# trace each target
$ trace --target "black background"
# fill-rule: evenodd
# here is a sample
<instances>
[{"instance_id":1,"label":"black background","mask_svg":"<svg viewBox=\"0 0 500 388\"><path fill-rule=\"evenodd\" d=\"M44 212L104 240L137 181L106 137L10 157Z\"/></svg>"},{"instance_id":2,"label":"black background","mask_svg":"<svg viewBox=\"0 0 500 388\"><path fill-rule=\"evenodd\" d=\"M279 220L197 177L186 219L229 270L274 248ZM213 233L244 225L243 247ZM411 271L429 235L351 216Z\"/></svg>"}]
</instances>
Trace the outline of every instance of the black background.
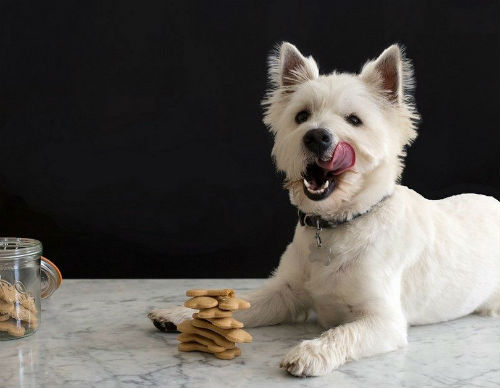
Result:
<instances>
[{"instance_id":1,"label":"black background","mask_svg":"<svg viewBox=\"0 0 500 388\"><path fill-rule=\"evenodd\" d=\"M275 44L283 40L294 42L305 55L313 54L323 71L358 71L365 60L376 56L387 46L396 41L407 46L407 55L414 60L417 80L416 100L423 118L418 139L409 151L403 183L433 199L463 192L477 192L499 197L499 1L464 1L211 1L23 2L17 0L0 2L0 234L38 238L43 242L46 256L58 263L65 277L264 277L277 265L280 255L291 238L297 217L270 159L272 138L262 123L260 101L266 86L266 56Z\"/></svg>"}]
</instances>

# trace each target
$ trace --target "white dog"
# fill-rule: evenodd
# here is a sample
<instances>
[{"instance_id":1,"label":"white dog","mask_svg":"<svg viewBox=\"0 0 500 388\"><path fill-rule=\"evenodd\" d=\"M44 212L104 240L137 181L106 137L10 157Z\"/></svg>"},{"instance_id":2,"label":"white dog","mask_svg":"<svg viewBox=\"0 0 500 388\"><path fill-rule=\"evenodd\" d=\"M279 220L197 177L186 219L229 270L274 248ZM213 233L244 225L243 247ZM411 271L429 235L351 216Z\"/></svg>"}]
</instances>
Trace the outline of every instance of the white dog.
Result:
<instances>
[{"instance_id":1,"label":"white dog","mask_svg":"<svg viewBox=\"0 0 500 388\"><path fill-rule=\"evenodd\" d=\"M432 323L454 319L474 312L494 316L500 308L500 203L492 197L472 194L459 195L437 201L429 200L408 188L397 184L402 171L405 149L416 137L415 127L418 116L409 93L413 83L411 67L396 44L388 48L376 60L366 63L360 74L338 74L320 75L314 59L304 57L292 44L284 43L270 61L271 88L263 103L266 108L264 121L275 136L273 155L278 169L286 174L286 184L292 202L299 210L300 218L293 241L287 248L276 271L263 288L248 296L252 308L236 315L247 327L271 325L303 319L311 309L316 312L319 323L327 329L319 338L304 341L289 351L280 366L295 376L316 376L325 374L349 360L394 350L407 344L407 325ZM155 310L148 314L158 327L176 324L191 317L192 311L181 306L169 309Z\"/></svg>"}]
</instances>

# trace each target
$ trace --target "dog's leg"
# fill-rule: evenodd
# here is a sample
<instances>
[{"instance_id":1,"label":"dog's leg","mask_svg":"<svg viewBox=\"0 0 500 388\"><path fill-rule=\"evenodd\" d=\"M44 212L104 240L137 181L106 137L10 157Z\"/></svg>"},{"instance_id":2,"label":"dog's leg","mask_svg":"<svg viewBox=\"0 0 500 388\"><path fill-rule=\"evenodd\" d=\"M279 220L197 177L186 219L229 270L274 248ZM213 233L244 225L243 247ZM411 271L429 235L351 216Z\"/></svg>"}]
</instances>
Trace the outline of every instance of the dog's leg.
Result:
<instances>
[{"instance_id":1,"label":"dog's leg","mask_svg":"<svg viewBox=\"0 0 500 388\"><path fill-rule=\"evenodd\" d=\"M303 287L305 274L303 268L303 262L292 242L283 255L279 266L272 277L268 279L262 288L241 298L248 300L252 306L247 310L238 311L234 313L235 318L243 322L246 327L268 326L286 322L291 322L297 320L302 317L306 319L310 305L309 297Z\"/></svg>"},{"instance_id":2,"label":"dog's leg","mask_svg":"<svg viewBox=\"0 0 500 388\"><path fill-rule=\"evenodd\" d=\"M253 293L242 297L251 303L250 309L239 311L234 313L235 318L243 322L246 327L268 326L286 322L290 322L299 319L301 316L306 317L308 308L302 293L300 290L294 289L292 285L284 279L277 276L268 280L264 287Z\"/></svg>"},{"instance_id":3,"label":"dog's leg","mask_svg":"<svg viewBox=\"0 0 500 388\"><path fill-rule=\"evenodd\" d=\"M390 317L384 314L384 317L366 316L357 320L326 331L317 339L303 341L289 352L285 357L280 366L291 374L297 376L319 376L324 375L348 361L380 353L392 351L407 344L407 325L401 313Z\"/></svg>"},{"instance_id":4,"label":"dog's leg","mask_svg":"<svg viewBox=\"0 0 500 388\"><path fill-rule=\"evenodd\" d=\"M307 294L303 290L304 274L302 262L294 246L290 244L281 259L280 264L273 275L262 288L248 295L240 296L251 303L251 309L234 312L235 318L243 322L246 327L266 326L294 320L307 314L309 306ZM169 308L152 310L148 315L156 327L163 331L175 331L178 324L187 319L191 319L194 310L181 306L176 306Z\"/></svg>"},{"instance_id":5,"label":"dog's leg","mask_svg":"<svg viewBox=\"0 0 500 388\"><path fill-rule=\"evenodd\" d=\"M251 303L251 308L247 310L243 310L234 312L234 317L244 323L245 327L251 327L272 325L296 319L301 315L307 313L305 305L298 292L292 288L291 284L286 282L286 280L277 276L267 280L265 286L255 292L248 295L240 296ZM175 331L177 325L183 321L191 318L194 310L181 306L170 307L172 308L160 309L154 309L147 315L158 329L162 331Z\"/></svg>"}]
</instances>

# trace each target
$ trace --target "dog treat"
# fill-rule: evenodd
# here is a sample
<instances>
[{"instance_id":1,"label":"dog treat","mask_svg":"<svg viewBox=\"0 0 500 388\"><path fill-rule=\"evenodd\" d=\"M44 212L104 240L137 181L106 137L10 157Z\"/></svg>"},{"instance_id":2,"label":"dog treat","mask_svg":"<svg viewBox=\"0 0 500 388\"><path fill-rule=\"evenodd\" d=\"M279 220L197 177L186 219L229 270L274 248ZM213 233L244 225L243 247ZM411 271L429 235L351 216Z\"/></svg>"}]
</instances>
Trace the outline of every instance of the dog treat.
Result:
<instances>
[{"instance_id":1,"label":"dog treat","mask_svg":"<svg viewBox=\"0 0 500 388\"><path fill-rule=\"evenodd\" d=\"M0 331L7 332L11 335L13 336L20 337L24 335L25 333L25 329L23 326L19 325L12 321L3 321L5 322L0 322Z\"/></svg>"},{"instance_id":2,"label":"dog treat","mask_svg":"<svg viewBox=\"0 0 500 388\"><path fill-rule=\"evenodd\" d=\"M217 358L227 360L233 359L241 354L241 349L237 348L225 350L221 352L212 352L208 347L195 342L183 342L178 345L178 350L187 352L194 351L199 351L214 354Z\"/></svg>"},{"instance_id":3,"label":"dog treat","mask_svg":"<svg viewBox=\"0 0 500 388\"><path fill-rule=\"evenodd\" d=\"M230 341L237 343L246 343L252 341L252 336L244 330L240 329L223 329L214 325L207 321L199 319L192 319L192 325L198 328L208 329L217 333L224 337Z\"/></svg>"},{"instance_id":4,"label":"dog treat","mask_svg":"<svg viewBox=\"0 0 500 388\"><path fill-rule=\"evenodd\" d=\"M229 349L222 352L214 353L215 357L225 360L230 360L241 355L241 351L240 348L236 347L233 349Z\"/></svg>"},{"instance_id":5,"label":"dog treat","mask_svg":"<svg viewBox=\"0 0 500 388\"><path fill-rule=\"evenodd\" d=\"M214 341L218 345L223 347L227 349L231 349L235 347L235 344L214 331L204 329L193 326L192 320L187 320L177 325L178 330L184 333L193 334L197 334L203 337L208 338Z\"/></svg>"},{"instance_id":6,"label":"dog treat","mask_svg":"<svg viewBox=\"0 0 500 388\"><path fill-rule=\"evenodd\" d=\"M229 311L247 309L251 306L250 303L242 299L234 297L227 297L224 296L216 298L218 299L218 307L223 310L231 310Z\"/></svg>"},{"instance_id":7,"label":"dog treat","mask_svg":"<svg viewBox=\"0 0 500 388\"><path fill-rule=\"evenodd\" d=\"M233 289L191 289L186 291L186 295L191 298L184 303L185 307L199 310L192 314L193 319L186 320L177 325L177 330L182 333L177 337L179 342L178 349L185 352L199 351L213 354L217 358L225 360L233 359L241 354L241 350L234 345L238 343L252 342L252 336L242 329L245 325L233 317L233 311L240 309L246 309L250 307L250 303L242 299L236 297ZM163 322L155 321L155 315L148 314L157 328L163 331L167 329L167 323L176 328L172 322Z\"/></svg>"},{"instance_id":8,"label":"dog treat","mask_svg":"<svg viewBox=\"0 0 500 388\"><path fill-rule=\"evenodd\" d=\"M17 301L24 307L28 310L34 313L37 313L37 309L35 303L34 298L28 294L20 293L18 293L17 296L18 297Z\"/></svg>"},{"instance_id":9,"label":"dog treat","mask_svg":"<svg viewBox=\"0 0 500 388\"><path fill-rule=\"evenodd\" d=\"M218 305L218 300L215 298L204 296L200 296L198 297L194 297L188 300L184 303L184 306L189 308L196 309L202 309L214 307Z\"/></svg>"},{"instance_id":10,"label":"dog treat","mask_svg":"<svg viewBox=\"0 0 500 388\"><path fill-rule=\"evenodd\" d=\"M13 303L16 301L15 297L16 291L14 286L9 283L5 281L0 281L0 300L9 303Z\"/></svg>"},{"instance_id":11,"label":"dog treat","mask_svg":"<svg viewBox=\"0 0 500 388\"><path fill-rule=\"evenodd\" d=\"M224 351L227 349L222 346L217 345L214 341L208 338L206 338L196 334L182 333L176 338L182 343L189 342L194 342L198 343L207 347L210 352L215 353Z\"/></svg>"},{"instance_id":12,"label":"dog treat","mask_svg":"<svg viewBox=\"0 0 500 388\"><path fill-rule=\"evenodd\" d=\"M241 328L244 326L242 322L238 321L232 317L226 317L224 318L206 318L204 319L208 321L214 325L223 329L226 329ZM198 313L194 313L192 318L200 318Z\"/></svg>"},{"instance_id":13,"label":"dog treat","mask_svg":"<svg viewBox=\"0 0 500 388\"><path fill-rule=\"evenodd\" d=\"M222 310L216 307L212 307L214 308L204 309L199 311L198 313L198 317L203 319L212 318L223 318L230 317L232 316L232 312L227 310Z\"/></svg>"},{"instance_id":14,"label":"dog treat","mask_svg":"<svg viewBox=\"0 0 500 388\"><path fill-rule=\"evenodd\" d=\"M17 320L21 320L30 324L31 326L36 327L38 326L37 316L33 313L24 307L19 304L14 304L10 303L0 302L0 313L7 314L11 317Z\"/></svg>"},{"instance_id":15,"label":"dog treat","mask_svg":"<svg viewBox=\"0 0 500 388\"><path fill-rule=\"evenodd\" d=\"M186 292L186 295L190 297L205 296L230 296L228 297L234 296L235 292L231 289L218 289L214 290L208 289L191 289Z\"/></svg>"},{"instance_id":16,"label":"dog treat","mask_svg":"<svg viewBox=\"0 0 500 388\"><path fill-rule=\"evenodd\" d=\"M18 291L14 285L4 280L0 280L0 302L3 301L7 303L20 303L24 307L33 313L37 313L36 305L35 304L34 299L31 295L24 293Z\"/></svg>"}]
</instances>

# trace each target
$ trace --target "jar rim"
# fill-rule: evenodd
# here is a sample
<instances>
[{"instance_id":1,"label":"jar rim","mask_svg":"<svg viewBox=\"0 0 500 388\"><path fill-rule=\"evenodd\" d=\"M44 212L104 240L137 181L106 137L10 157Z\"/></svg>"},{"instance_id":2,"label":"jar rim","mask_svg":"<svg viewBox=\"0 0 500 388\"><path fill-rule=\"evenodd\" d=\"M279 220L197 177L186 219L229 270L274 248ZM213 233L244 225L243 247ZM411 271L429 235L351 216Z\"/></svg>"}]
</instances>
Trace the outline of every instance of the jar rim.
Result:
<instances>
[{"instance_id":1,"label":"jar rim","mask_svg":"<svg viewBox=\"0 0 500 388\"><path fill-rule=\"evenodd\" d=\"M28 238L10 237L0 237L0 260L6 260L24 257L39 254L41 254L42 250L42 245L40 241L33 239Z\"/></svg>"}]
</instances>

